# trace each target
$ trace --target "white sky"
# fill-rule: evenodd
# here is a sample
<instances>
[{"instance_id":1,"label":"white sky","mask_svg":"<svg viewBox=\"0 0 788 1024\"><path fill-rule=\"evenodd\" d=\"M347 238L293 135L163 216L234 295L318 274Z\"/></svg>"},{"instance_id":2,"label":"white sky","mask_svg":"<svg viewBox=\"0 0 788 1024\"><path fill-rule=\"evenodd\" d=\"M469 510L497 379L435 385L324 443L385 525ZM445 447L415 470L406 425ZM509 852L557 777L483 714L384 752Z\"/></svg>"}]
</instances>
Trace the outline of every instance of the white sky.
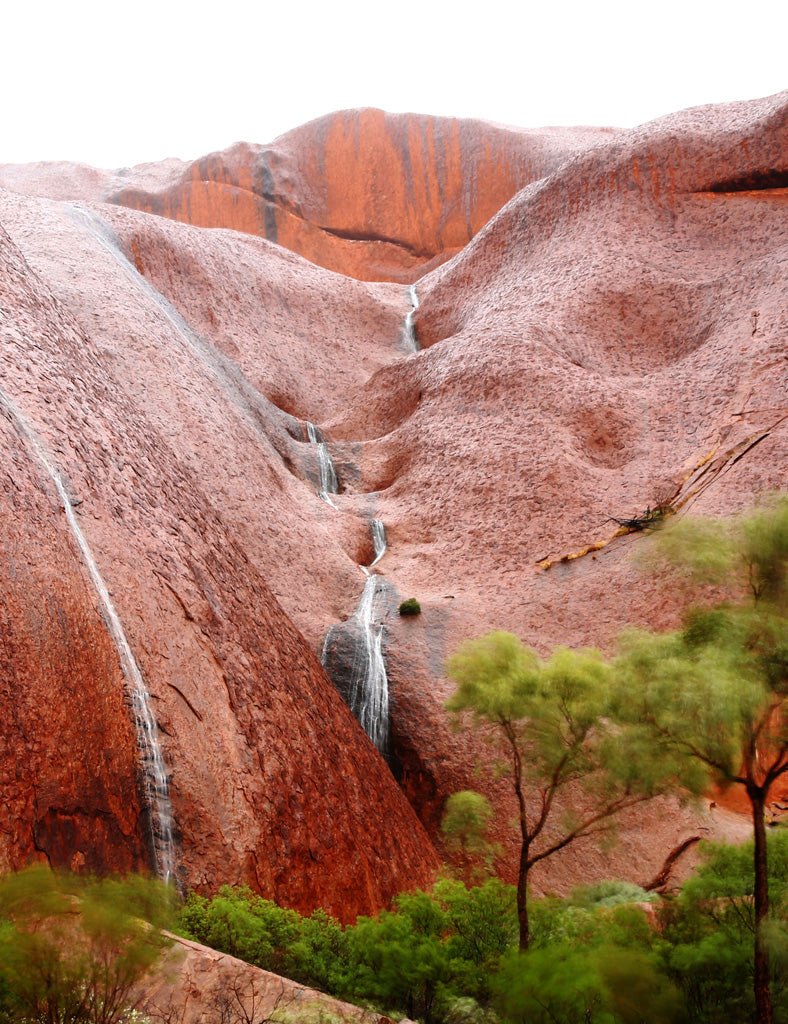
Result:
<instances>
[{"instance_id":1,"label":"white sky","mask_svg":"<svg viewBox=\"0 0 788 1024\"><path fill-rule=\"evenodd\" d=\"M788 2L777 0L753 6L738 0L622 0L618 2L568 2L401 0L386 6L371 0L240 2L154 0L6 0L0 19L0 163L61 159L114 168L173 155L192 159L240 140L264 143L298 125L333 110L361 106L480 118L529 127L566 124L634 125L687 106L767 95L788 88Z\"/></svg>"}]
</instances>

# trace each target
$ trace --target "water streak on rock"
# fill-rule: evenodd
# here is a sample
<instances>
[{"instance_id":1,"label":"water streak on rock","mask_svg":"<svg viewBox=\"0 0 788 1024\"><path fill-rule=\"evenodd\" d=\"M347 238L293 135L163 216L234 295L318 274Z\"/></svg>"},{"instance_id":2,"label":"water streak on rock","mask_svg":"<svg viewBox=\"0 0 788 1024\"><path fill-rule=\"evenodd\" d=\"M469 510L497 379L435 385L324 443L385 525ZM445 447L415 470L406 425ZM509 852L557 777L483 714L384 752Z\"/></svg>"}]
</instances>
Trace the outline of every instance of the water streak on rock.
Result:
<instances>
[{"instance_id":1,"label":"water streak on rock","mask_svg":"<svg viewBox=\"0 0 788 1024\"><path fill-rule=\"evenodd\" d=\"M372 568L379 562L385 553L387 548L387 542L385 528L383 521L379 519L373 519L371 524L374 552L375 556L369 567Z\"/></svg>"},{"instance_id":2,"label":"water streak on rock","mask_svg":"<svg viewBox=\"0 0 788 1024\"><path fill-rule=\"evenodd\" d=\"M157 874L165 883L173 879L175 867L175 849L172 812L167 772L160 745L158 727L150 705L150 696L118 615L88 542L77 521L73 504L60 474L47 453L42 441L12 400L0 388L0 401L7 409L11 419L32 453L52 480L65 513L67 523L79 550L98 599L101 612L108 630L117 650L127 686L127 692L133 716L140 756L144 799L150 820L152 850Z\"/></svg>"},{"instance_id":3,"label":"water streak on rock","mask_svg":"<svg viewBox=\"0 0 788 1024\"><path fill-rule=\"evenodd\" d=\"M375 746L381 753L385 753L388 745L389 721L389 702L387 673L382 651L383 635L383 624L379 617L378 597L383 583L378 574L368 574L359 604L354 615L358 633L354 651L348 693L348 701L350 708Z\"/></svg>"},{"instance_id":4,"label":"water streak on rock","mask_svg":"<svg viewBox=\"0 0 788 1024\"><path fill-rule=\"evenodd\" d=\"M411 284L408 289L408 295L412 308L406 315L403 332L403 343L407 352L415 352L419 351L420 347L416 338L414 320L415 314L419 306L419 300L415 284Z\"/></svg>"},{"instance_id":5,"label":"water streak on rock","mask_svg":"<svg viewBox=\"0 0 788 1024\"><path fill-rule=\"evenodd\" d=\"M317 448L317 462L320 482L318 496L333 508L337 508L330 498L330 494L336 494L338 490L338 482L336 472L326 443L319 428L307 420L306 424L309 441Z\"/></svg>"}]
</instances>

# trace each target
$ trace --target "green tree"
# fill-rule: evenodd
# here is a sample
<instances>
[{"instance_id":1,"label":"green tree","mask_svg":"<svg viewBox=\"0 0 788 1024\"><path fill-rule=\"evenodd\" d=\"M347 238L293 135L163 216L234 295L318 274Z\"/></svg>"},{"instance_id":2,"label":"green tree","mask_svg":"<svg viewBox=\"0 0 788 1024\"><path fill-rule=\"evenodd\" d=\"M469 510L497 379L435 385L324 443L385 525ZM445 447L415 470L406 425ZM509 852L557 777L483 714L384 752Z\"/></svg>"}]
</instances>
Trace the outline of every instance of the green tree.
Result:
<instances>
[{"instance_id":1,"label":"green tree","mask_svg":"<svg viewBox=\"0 0 788 1024\"><path fill-rule=\"evenodd\" d=\"M490 979L498 969L502 956L516 945L518 934L515 889L496 878L490 878L483 885L469 888L459 881L444 879L435 884L431 895L446 913L445 941L452 966L451 987L461 994L487 1003L490 996Z\"/></svg>"},{"instance_id":2,"label":"green tree","mask_svg":"<svg viewBox=\"0 0 788 1024\"><path fill-rule=\"evenodd\" d=\"M510 955L495 981L497 1004L505 1020L511 1024L644 1024L668 1024L682 1019L683 1006L680 995L661 972L656 957L646 951L601 945L588 948L566 943Z\"/></svg>"},{"instance_id":3,"label":"green tree","mask_svg":"<svg viewBox=\"0 0 788 1024\"><path fill-rule=\"evenodd\" d=\"M632 728L617 725L610 718L610 671L599 653L590 649L576 652L560 647L545 661L512 634L495 632L463 644L448 661L447 671L458 687L446 706L461 724L471 725L491 743L501 769L511 781L516 801L520 851L517 884L517 904L520 949L528 949L530 938L528 899L528 878L534 866L581 839L609 830L618 814L676 784L672 761L656 762L643 738ZM559 816L556 802L571 783L583 787L582 812L570 817L566 805Z\"/></svg>"},{"instance_id":4,"label":"green tree","mask_svg":"<svg viewBox=\"0 0 788 1024\"><path fill-rule=\"evenodd\" d=\"M684 884L678 897L664 904L660 912L660 934L664 944L663 955L669 973L684 992L693 1020L705 1024L725 1024L752 1019L754 1010L752 982L755 923L753 896L753 842L738 846L719 844L703 844L704 863L696 874ZM788 973L784 962L788 947L788 832L778 829L769 834L770 899L776 912L765 937L775 955L771 957L771 983L775 1010L788 1017Z\"/></svg>"},{"instance_id":5,"label":"green tree","mask_svg":"<svg viewBox=\"0 0 788 1024\"><path fill-rule=\"evenodd\" d=\"M472 791L464 791L449 795L441 823L441 830L445 838L447 851L459 865L459 876L469 885L482 880L490 875L494 858L498 852L497 847L488 839L488 830L494 812L488 800L480 794Z\"/></svg>"},{"instance_id":6,"label":"green tree","mask_svg":"<svg viewBox=\"0 0 788 1024\"><path fill-rule=\"evenodd\" d=\"M680 774L687 787L699 792L713 782L722 787L740 786L749 801L753 821L754 989L757 1022L767 1024L773 1020L768 945L769 894L765 812L772 786L788 771L788 724L785 702L788 691L788 621L786 613L788 550L788 500L784 496L745 516L730 521L682 521L667 529L657 543L663 555L683 570L690 584L723 584L736 598L689 612L681 630L664 635L635 630L625 635L614 666L619 688L618 711L655 746L655 757L680 762Z\"/></svg>"},{"instance_id":7,"label":"green tree","mask_svg":"<svg viewBox=\"0 0 788 1024\"><path fill-rule=\"evenodd\" d=\"M360 918L354 927L347 929L351 957L353 965L348 981L348 997L368 999L390 1010L405 1011L408 1017L420 1017L428 1024L435 1020L434 1009L441 985L449 980L452 974L451 957L443 938L448 926L447 914L427 892L416 891L398 896L394 912L384 911L375 918Z\"/></svg>"},{"instance_id":8,"label":"green tree","mask_svg":"<svg viewBox=\"0 0 788 1024\"><path fill-rule=\"evenodd\" d=\"M281 974L292 973L293 964L290 949L301 939L302 920L296 911L283 908L255 893L248 887L222 886L214 897L209 899L194 893L190 894L180 914L180 925L189 937L270 971Z\"/></svg>"},{"instance_id":9,"label":"green tree","mask_svg":"<svg viewBox=\"0 0 788 1024\"><path fill-rule=\"evenodd\" d=\"M0 987L4 987L8 1018L12 1021L34 1021L43 1024L119 1024L136 1004L133 994L135 985L152 968L168 943L160 930L170 919L172 893L156 881L132 876L126 879L91 879L55 873L41 866L0 878Z\"/></svg>"}]
</instances>

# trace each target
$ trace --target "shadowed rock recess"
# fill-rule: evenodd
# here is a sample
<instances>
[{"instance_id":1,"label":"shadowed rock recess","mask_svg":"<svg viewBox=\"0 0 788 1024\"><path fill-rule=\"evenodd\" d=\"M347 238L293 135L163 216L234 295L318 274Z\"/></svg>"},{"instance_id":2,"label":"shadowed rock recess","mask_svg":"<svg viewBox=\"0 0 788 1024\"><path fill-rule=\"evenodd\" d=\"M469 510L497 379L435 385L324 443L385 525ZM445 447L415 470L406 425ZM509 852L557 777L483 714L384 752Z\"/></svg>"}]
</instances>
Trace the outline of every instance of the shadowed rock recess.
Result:
<instances>
[{"instance_id":1,"label":"shadowed rock recess","mask_svg":"<svg viewBox=\"0 0 788 1024\"><path fill-rule=\"evenodd\" d=\"M679 620L681 595L637 571L640 536L611 537L610 517L636 516L668 495L691 515L733 513L785 482L785 347L788 319L788 93L766 99L686 111L631 130L514 128L369 110L331 114L263 146L241 144L189 164L174 160L110 172L59 163L0 167L0 444L2 448L0 638L0 870L35 859L94 871L149 867L203 891L239 881L302 911L319 905L346 920L384 905L399 890L430 882L439 862L438 823L448 793L482 784L498 805L501 841L512 811L506 789L473 776L478 749L450 730L442 705L452 690L442 666L458 642L496 627L511 630L545 653L557 643L607 645L628 621L668 628ZM712 814L665 799L631 814L613 851L588 842L547 861L536 887L557 892L582 879L617 876L646 881L688 835L743 835L748 823L720 805ZM396 608L416 596L423 612L403 619Z\"/></svg>"}]
</instances>

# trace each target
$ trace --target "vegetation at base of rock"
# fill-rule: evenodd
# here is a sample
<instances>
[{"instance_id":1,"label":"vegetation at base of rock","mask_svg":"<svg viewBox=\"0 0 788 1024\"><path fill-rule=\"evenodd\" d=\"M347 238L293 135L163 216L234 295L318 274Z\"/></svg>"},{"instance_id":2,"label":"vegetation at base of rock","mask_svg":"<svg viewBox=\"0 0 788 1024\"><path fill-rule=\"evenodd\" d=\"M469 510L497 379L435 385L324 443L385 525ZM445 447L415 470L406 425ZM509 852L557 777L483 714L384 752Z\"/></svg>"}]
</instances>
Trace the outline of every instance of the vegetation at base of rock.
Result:
<instances>
[{"instance_id":1,"label":"vegetation at base of rock","mask_svg":"<svg viewBox=\"0 0 788 1024\"><path fill-rule=\"evenodd\" d=\"M545 660L510 633L494 632L461 645L447 663L447 673L458 685L447 705L459 728L472 730L490 745L497 772L510 782L516 802L516 841L519 852L517 899L520 949L526 950L530 944L529 881L532 868L575 843L610 831L619 815L658 794L677 788L676 758L654 759L654 744L640 730L612 716L613 673L598 651L560 648ZM568 786L583 787L583 813L569 815L561 800Z\"/></svg>"},{"instance_id":2,"label":"vegetation at base of rock","mask_svg":"<svg viewBox=\"0 0 788 1024\"><path fill-rule=\"evenodd\" d=\"M409 598L400 603L398 611L402 617L415 616L421 614L421 606L419 602L416 598Z\"/></svg>"},{"instance_id":3,"label":"vegetation at base of rock","mask_svg":"<svg viewBox=\"0 0 788 1024\"><path fill-rule=\"evenodd\" d=\"M489 801L482 795L473 791L463 791L452 794L447 800L441 824L441 830L444 836L447 853L451 856L454 869L461 879L469 885L491 876L494 859L501 852L499 846L488 839L488 832L494 813Z\"/></svg>"},{"instance_id":4,"label":"vegetation at base of rock","mask_svg":"<svg viewBox=\"0 0 788 1024\"><path fill-rule=\"evenodd\" d=\"M0 1021L4 1024L124 1024L137 1020L135 986L156 963L169 942L160 930L170 923L174 909L172 892L156 881L138 876L97 879L52 872L46 867L36 867L0 878Z\"/></svg>"},{"instance_id":5,"label":"vegetation at base of rock","mask_svg":"<svg viewBox=\"0 0 788 1024\"><path fill-rule=\"evenodd\" d=\"M516 890L495 878L471 889L456 880L441 879L432 890L402 894L390 910L345 927L323 913L302 917L262 899L247 889L224 889L212 899L190 895L180 921L191 937L349 1001L430 1024L529 1024L558 1021L574 1024L722 1024L753 1019L752 967L752 843L738 848L711 844L703 847L705 865L675 898L661 899L627 882L609 881L576 889L569 898L539 898L531 901L531 943L528 952L519 951ZM788 925L788 831L777 829L769 837L774 926L769 936L776 1021L788 1015Z\"/></svg>"},{"instance_id":6,"label":"vegetation at base of rock","mask_svg":"<svg viewBox=\"0 0 788 1024\"><path fill-rule=\"evenodd\" d=\"M471 729L490 744L496 769L510 781L517 807L516 840L519 851L517 903L521 952L530 948L529 875L534 866L576 842L609 829L622 812L657 794L681 789L700 794L712 784L742 787L751 806L753 825L753 986L757 1024L773 1024L768 935L773 926L770 916L765 811L771 788L788 770L788 614L788 497L773 496L753 511L731 520L684 520L657 533L656 554L681 570L689 587L702 595L709 582L725 588L727 600L700 604L686 612L682 629L668 634L631 630L622 636L619 655L610 662L595 651L558 648L545 660L510 633L494 632L462 644L447 663L447 675L458 684L447 706L459 727ZM583 789L582 812L568 817L561 800L569 785Z\"/></svg>"},{"instance_id":7,"label":"vegetation at base of rock","mask_svg":"<svg viewBox=\"0 0 788 1024\"><path fill-rule=\"evenodd\" d=\"M392 909L345 927L321 910L305 917L259 897L248 888L223 888L213 899L191 894L180 911L179 928L188 937L353 1003L432 1024L576 1024L727 1024L754 1020L752 935L755 926L751 843L740 847L703 845L704 864L675 897L659 898L628 882L608 881L578 888L568 898L548 897L531 901L531 943L528 952L519 951L516 889L494 878L470 889L460 881L443 878L430 890L400 894ZM145 879L90 881L36 869L0 880L0 1024L148 1024L129 992L155 963L166 942L157 928L169 921L171 893ZM788 830L777 827L768 835L772 916L767 935L775 1022L788 1020ZM286 1021L293 1008L283 1003L271 1019Z\"/></svg>"},{"instance_id":8,"label":"vegetation at base of rock","mask_svg":"<svg viewBox=\"0 0 788 1024\"><path fill-rule=\"evenodd\" d=\"M663 530L656 545L657 552L682 571L690 586L698 589L710 583L722 586L732 595L728 600L697 606L686 613L682 629L665 635L633 630L623 636L620 656L612 663L620 692L612 710L654 746L655 763L674 762L684 785L699 792L713 782L722 787L740 787L750 804L754 836L752 872L754 967L753 983L759 1024L772 1024L768 935L771 927L765 811L772 786L788 772L788 608L788 496L769 499L759 508L732 520L685 520Z\"/></svg>"}]
</instances>

